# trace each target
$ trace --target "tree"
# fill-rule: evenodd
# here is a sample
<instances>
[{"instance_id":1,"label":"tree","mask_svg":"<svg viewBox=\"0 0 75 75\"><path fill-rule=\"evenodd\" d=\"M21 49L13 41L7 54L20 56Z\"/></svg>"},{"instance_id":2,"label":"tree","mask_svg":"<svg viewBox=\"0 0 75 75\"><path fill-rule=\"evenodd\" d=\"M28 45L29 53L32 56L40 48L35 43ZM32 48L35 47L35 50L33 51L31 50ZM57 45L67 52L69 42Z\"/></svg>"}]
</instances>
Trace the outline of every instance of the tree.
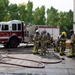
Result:
<instances>
[{"instance_id":1,"label":"tree","mask_svg":"<svg viewBox=\"0 0 75 75\"><path fill-rule=\"evenodd\" d=\"M40 20L42 25L45 25L45 19L46 21L45 14L45 6L42 6L40 9Z\"/></svg>"},{"instance_id":2,"label":"tree","mask_svg":"<svg viewBox=\"0 0 75 75\"><path fill-rule=\"evenodd\" d=\"M73 14L72 10L69 10L69 12L66 12L66 27L68 30L68 31L73 28Z\"/></svg>"},{"instance_id":3,"label":"tree","mask_svg":"<svg viewBox=\"0 0 75 75\"><path fill-rule=\"evenodd\" d=\"M66 31L68 38L70 38L70 31L69 33L70 29L74 28L73 27L73 12L71 10L68 12L62 12L62 10L59 14L59 18L58 25L60 25L60 29L61 33L62 31Z\"/></svg>"},{"instance_id":4,"label":"tree","mask_svg":"<svg viewBox=\"0 0 75 75\"><path fill-rule=\"evenodd\" d=\"M10 15L10 20L12 20L17 19L18 21L19 17L19 15L18 11L19 13L17 4L10 4L9 7L9 15L10 13L9 17Z\"/></svg>"},{"instance_id":5,"label":"tree","mask_svg":"<svg viewBox=\"0 0 75 75\"><path fill-rule=\"evenodd\" d=\"M72 10L68 10L70 11L67 13L67 22L66 20L67 24L66 23L67 32L66 30L68 38L71 38L69 37L70 33L70 30L73 29L73 14Z\"/></svg>"},{"instance_id":6,"label":"tree","mask_svg":"<svg viewBox=\"0 0 75 75\"><path fill-rule=\"evenodd\" d=\"M24 3L20 4L18 6L18 13L20 18L19 19L23 21L27 22L27 15L26 4Z\"/></svg>"},{"instance_id":7,"label":"tree","mask_svg":"<svg viewBox=\"0 0 75 75\"><path fill-rule=\"evenodd\" d=\"M45 15L45 6L41 6L41 8L39 8L39 7L35 9L33 17L33 24L40 25L45 25L45 20L46 22Z\"/></svg>"},{"instance_id":8,"label":"tree","mask_svg":"<svg viewBox=\"0 0 75 75\"><path fill-rule=\"evenodd\" d=\"M51 7L50 9L47 9L47 25L52 25L56 26L58 21L59 13L58 15L58 10L54 9L56 8Z\"/></svg>"},{"instance_id":9,"label":"tree","mask_svg":"<svg viewBox=\"0 0 75 75\"><path fill-rule=\"evenodd\" d=\"M33 3L29 1L28 0L27 7L27 21L28 23L32 23L32 17L33 19L32 14L33 10L32 12L33 7Z\"/></svg>"},{"instance_id":10,"label":"tree","mask_svg":"<svg viewBox=\"0 0 75 75\"><path fill-rule=\"evenodd\" d=\"M0 0L0 21L5 21L6 19L7 14L8 16L8 10L9 0Z\"/></svg>"},{"instance_id":11,"label":"tree","mask_svg":"<svg viewBox=\"0 0 75 75\"><path fill-rule=\"evenodd\" d=\"M61 33L65 28L66 19L65 14L67 13L60 11L59 13L59 17L58 24L60 27Z\"/></svg>"}]
</instances>

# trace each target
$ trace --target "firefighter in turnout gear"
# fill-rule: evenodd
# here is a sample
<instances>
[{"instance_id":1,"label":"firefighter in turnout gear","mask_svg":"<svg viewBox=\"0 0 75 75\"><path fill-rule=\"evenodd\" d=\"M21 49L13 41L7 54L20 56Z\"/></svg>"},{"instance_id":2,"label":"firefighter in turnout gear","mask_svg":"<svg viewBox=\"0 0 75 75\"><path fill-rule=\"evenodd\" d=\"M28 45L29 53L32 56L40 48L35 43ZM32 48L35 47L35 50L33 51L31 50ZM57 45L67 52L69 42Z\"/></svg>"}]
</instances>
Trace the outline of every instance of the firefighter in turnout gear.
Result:
<instances>
[{"instance_id":1,"label":"firefighter in turnout gear","mask_svg":"<svg viewBox=\"0 0 75 75\"><path fill-rule=\"evenodd\" d=\"M46 55L47 47L47 38L48 40L47 35L45 29L42 34L41 41L41 55Z\"/></svg>"},{"instance_id":2,"label":"firefighter in turnout gear","mask_svg":"<svg viewBox=\"0 0 75 75\"><path fill-rule=\"evenodd\" d=\"M59 52L61 56L64 55L65 55L66 43L66 32L62 32L61 36L60 37L60 51Z\"/></svg>"},{"instance_id":3,"label":"firefighter in turnout gear","mask_svg":"<svg viewBox=\"0 0 75 75\"><path fill-rule=\"evenodd\" d=\"M39 32L40 31L36 30L36 33L35 33L33 38L34 42L33 54L40 54L38 53L39 43Z\"/></svg>"},{"instance_id":4,"label":"firefighter in turnout gear","mask_svg":"<svg viewBox=\"0 0 75 75\"><path fill-rule=\"evenodd\" d=\"M60 41L58 36L58 40L54 42L54 51L59 52L59 51L60 45L59 47Z\"/></svg>"},{"instance_id":5,"label":"firefighter in turnout gear","mask_svg":"<svg viewBox=\"0 0 75 75\"><path fill-rule=\"evenodd\" d=\"M73 30L70 30L71 38L70 47L70 51L68 52L70 52L68 57L74 57L75 55L75 35Z\"/></svg>"},{"instance_id":6,"label":"firefighter in turnout gear","mask_svg":"<svg viewBox=\"0 0 75 75\"><path fill-rule=\"evenodd\" d=\"M48 37L47 43L47 47L50 47L51 45L51 37L50 33L47 33L47 39Z\"/></svg>"}]
</instances>

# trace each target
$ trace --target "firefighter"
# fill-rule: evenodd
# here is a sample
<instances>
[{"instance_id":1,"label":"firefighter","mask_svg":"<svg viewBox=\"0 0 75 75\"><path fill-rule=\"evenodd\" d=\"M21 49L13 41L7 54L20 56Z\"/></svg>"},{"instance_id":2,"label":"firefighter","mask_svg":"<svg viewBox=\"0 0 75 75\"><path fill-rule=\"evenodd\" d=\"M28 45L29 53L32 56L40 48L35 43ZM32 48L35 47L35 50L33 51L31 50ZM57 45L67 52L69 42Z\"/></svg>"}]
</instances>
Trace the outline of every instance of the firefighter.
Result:
<instances>
[{"instance_id":1,"label":"firefighter","mask_svg":"<svg viewBox=\"0 0 75 75\"><path fill-rule=\"evenodd\" d=\"M60 53L61 57L63 55L65 55L66 43L66 32L62 32L62 33L60 37Z\"/></svg>"},{"instance_id":2,"label":"firefighter","mask_svg":"<svg viewBox=\"0 0 75 75\"><path fill-rule=\"evenodd\" d=\"M38 26L35 27L35 33L37 29L38 31Z\"/></svg>"},{"instance_id":3,"label":"firefighter","mask_svg":"<svg viewBox=\"0 0 75 75\"><path fill-rule=\"evenodd\" d=\"M51 39L51 47L54 47L54 44L55 42L52 36Z\"/></svg>"},{"instance_id":4,"label":"firefighter","mask_svg":"<svg viewBox=\"0 0 75 75\"><path fill-rule=\"evenodd\" d=\"M75 55L75 35L73 30L70 30L71 38L70 47L70 51L68 52L70 52L68 57L74 57Z\"/></svg>"},{"instance_id":5,"label":"firefighter","mask_svg":"<svg viewBox=\"0 0 75 75\"><path fill-rule=\"evenodd\" d=\"M57 45L57 52L59 52L60 44L60 40L58 36Z\"/></svg>"},{"instance_id":6,"label":"firefighter","mask_svg":"<svg viewBox=\"0 0 75 75\"><path fill-rule=\"evenodd\" d=\"M36 31L33 38L34 42L33 54L40 54L38 53L39 43L39 31L37 29Z\"/></svg>"},{"instance_id":7,"label":"firefighter","mask_svg":"<svg viewBox=\"0 0 75 75\"><path fill-rule=\"evenodd\" d=\"M44 30L42 34L41 41L41 55L46 55L47 47L47 37L46 30Z\"/></svg>"},{"instance_id":8,"label":"firefighter","mask_svg":"<svg viewBox=\"0 0 75 75\"><path fill-rule=\"evenodd\" d=\"M41 40L43 35L43 31L42 31L39 37L39 48L41 48Z\"/></svg>"},{"instance_id":9,"label":"firefighter","mask_svg":"<svg viewBox=\"0 0 75 75\"><path fill-rule=\"evenodd\" d=\"M58 36L58 40L54 42L54 51L59 52L59 44L60 40Z\"/></svg>"},{"instance_id":10,"label":"firefighter","mask_svg":"<svg viewBox=\"0 0 75 75\"><path fill-rule=\"evenodd\" d=\"M58 52L57 51L57 41L54 41L53 45L54 49L54 51Z\"/></svg>"},{"instance_id":11,"label":"firefighter","mask_svg":"<svg viewBox=\"0 0 75 75\"><path fill-rule=\"evenodd\" d=\"M50 47L51 43L51 37L50 33L47 33L47 39L48 37L47 43L47 47Z\"/></svg>"}]
</instances>

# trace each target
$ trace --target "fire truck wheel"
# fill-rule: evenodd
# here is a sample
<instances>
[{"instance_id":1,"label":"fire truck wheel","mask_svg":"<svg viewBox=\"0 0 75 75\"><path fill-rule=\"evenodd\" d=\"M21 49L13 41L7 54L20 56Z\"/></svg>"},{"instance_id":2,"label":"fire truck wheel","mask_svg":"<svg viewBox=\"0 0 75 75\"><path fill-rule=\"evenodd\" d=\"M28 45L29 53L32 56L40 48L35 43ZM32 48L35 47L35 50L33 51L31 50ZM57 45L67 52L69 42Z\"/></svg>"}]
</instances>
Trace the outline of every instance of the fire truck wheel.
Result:
<instances>
[{"instance_id":1,"label":"fire truck wheel","mask_svg":"<svg viewBox=\"0 0 75 75\"><path fill-rule=\"evenodd\" d=\"M9 44L11 48L15 48L19 45L19 41L16 39L11 39L9 43Z\"/></svg>"}]
</instances>

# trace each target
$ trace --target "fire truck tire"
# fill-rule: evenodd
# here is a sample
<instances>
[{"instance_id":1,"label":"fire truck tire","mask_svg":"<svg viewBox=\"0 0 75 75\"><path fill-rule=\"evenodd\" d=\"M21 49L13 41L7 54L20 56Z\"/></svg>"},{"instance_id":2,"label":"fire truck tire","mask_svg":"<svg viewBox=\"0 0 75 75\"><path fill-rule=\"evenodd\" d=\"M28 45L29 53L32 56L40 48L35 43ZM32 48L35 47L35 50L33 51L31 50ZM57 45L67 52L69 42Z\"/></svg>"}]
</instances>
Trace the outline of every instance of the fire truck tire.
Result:
<instances>
[{"instance_id":1,"label":"fire truck tire","mask_svg":"<svg viewBox=\"0 0 75 75\"><path fill-rule=\"evenodd\" d=\"M16 48L19 44L19 43L18 39L11 39L9 42L10 47L12 48Z\"/></svg>"}]
</instances>

